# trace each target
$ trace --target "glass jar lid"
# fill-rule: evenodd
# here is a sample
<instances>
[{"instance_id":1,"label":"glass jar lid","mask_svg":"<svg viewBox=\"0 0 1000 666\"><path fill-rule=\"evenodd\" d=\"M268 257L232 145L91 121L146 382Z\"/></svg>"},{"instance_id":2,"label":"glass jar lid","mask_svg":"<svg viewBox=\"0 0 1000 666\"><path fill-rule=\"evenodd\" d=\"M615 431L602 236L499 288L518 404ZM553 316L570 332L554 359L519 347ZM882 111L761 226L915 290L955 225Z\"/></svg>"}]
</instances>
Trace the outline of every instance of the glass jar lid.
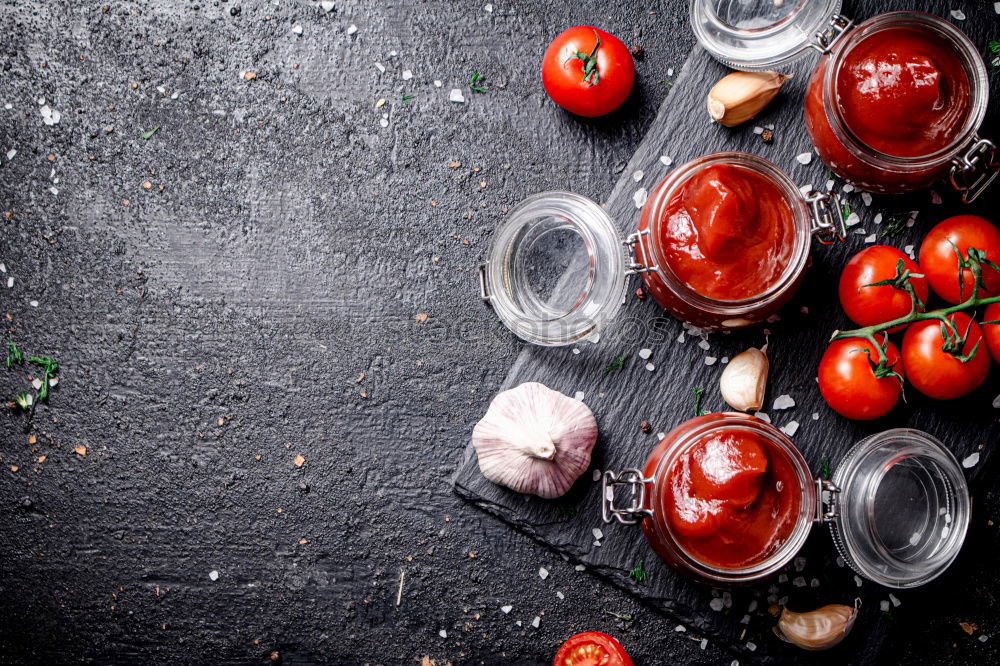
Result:
<instances>
[{"instance_id":1,"label":"glass jar lid","mask_svg":"<svg viewBox=\"0 0 1000 666\"><path fill-rule=\"evenodd\" d=\"M603 208L590 199L573 193L556 191L537 194L527 198L510 211L507 219L495 232L484 264L480 266L481 296L493 307L504 324L524 341L546 346L567 345L592 336L617 314L624 301L626 279L629 263L621 235L614 221Z\"/></svg>"},{"instance_id":2,"label":"glass jar lid","mask_svg":"<svg viewBox=\"0 0 1000 666\"><path fill-rule=\"evenodd\" d=\"M935 438L921 431L901 428L884 431L861 441L850 450L833 474L831 482L839 491L824 493L830 501L827 516L834 542L842 557L859 574L886 587L907 588L922 585L936 578L952 563L962 546L970 519L970 500L964 475L955 457Z\"/></svg>"},{"instance_id":3,"label":"glass jar lid","mask_svg":"<svg viewBox=\"0 0 1000 666\"><path fill-rule=\"evenodd\" d=\"M822 50L827 46L824 35L841 31L847 25L838 15L843 0L692 0L690 19L696 39L711 55L724 64L735 69L750 70L767 70L792 61L811 48Z\"/></svg>"}]
</instances>

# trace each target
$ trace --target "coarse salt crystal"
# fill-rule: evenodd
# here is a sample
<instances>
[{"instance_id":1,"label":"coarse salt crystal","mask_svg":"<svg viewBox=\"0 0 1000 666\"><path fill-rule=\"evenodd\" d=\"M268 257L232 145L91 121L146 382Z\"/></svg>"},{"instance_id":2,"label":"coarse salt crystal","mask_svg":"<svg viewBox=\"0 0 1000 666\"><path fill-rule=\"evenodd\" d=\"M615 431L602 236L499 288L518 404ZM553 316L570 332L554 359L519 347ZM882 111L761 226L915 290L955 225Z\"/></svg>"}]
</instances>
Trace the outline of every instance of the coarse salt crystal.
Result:
<instances>
[{"instance_id":1,"label":"coarse salt crystal","mask_svg":"<svg viewBox=\"0 0 1000 666\"><path fill-rule=\"evenodd\" d=\"M441 638L445 638L446 639L448 635L446 630L444 629L440 629L438 633Z\"/></svg>"},{"instance_id":2,"label":"coarse salt crystal","mask_svg":"<svg viewBox=\"0 0 1000 666\"><path fill-rule=\"evenodd\" d=\"M688 630L685 629L687 628L682 625L677 625L673 630L677 633L684 633Z\"/></svg>"},{"instance_id":3,"label":"coarse salt crystal","mask_svg":"<svg viewBox=\"0 0 1000 666\"><path fill-rule=\"evenodd\" d=\"M756 650L757 647L755 643L751 642L748 642L745 644L747 649L752 652Z\"/></svg>"},{"instance_id":4,"label":"coarse salt crystal","mask_svg":"<svg viewBox=\"0 0 1000 666\"><path fill-rule=\"evenodd\" d=\"M402 76L403 80L408 80L412 79L413 75L412 71L410 70L405 70L402 72Z\"/></svg>"},{"instance_id":5,"label":"coarse salt crystal","mask_svg":"<svg viewBox=\"0 0 1000 666\"><path fill-rule=\"evenodd\" d=\"M703 339L698 342L698 347L706 351L710 349L710 345L707 341Z\"/></svg>"},{"instance_id":6,"label":"coarse salt crystal","mask_svg":"<svg viewBox=\"0 0 1000 666\"><path fill-rule=\"evenodd\" d=\"M670 166L672 163L672 158L668 156L664 155L662 155L659 159L662 164L666 166Z\"/></svg>"},{"instance_id":7,"label":"coarse salt crystal","mask_svg":"<svg viewBox=\"0 0 1000 666\"><path fill-rule=\"evenodd\" d=\"M730 359L729 358L728 356L724 356L723 358L722 356L721 363L724 364L728 364Z\"/></svg>"},{"instance_id":8,"label":"coarse salt crystal","mask_svg":"<svg viewBox=\"0 0 1000 666\"><path fill-rule=\"evenodd\" d=\"M854 581L856 585L856 587L862 587L863 583L862 579L857 575L854 575Z\"/></svg>"},{"instance_id":9,"label":"coarse salt crystal","mask_svg":"<svg viewBox=\"0 0 1000 666\"><path fill-rule=\"evenodd\" d=\"M806 152L800 154L796 156L796 160L803 165L807 165L811 162L812 158L812 152Z\"/></svg>"},{"instance_id":10,"label":"coarse salt crystal","mask_svg":"<svg viewBox=\"0 0 1000 666\"><path fill-rule=\"evenodd\" d=\"M812 578L809 584L811 588L817 588L820 586L820 582L818 578Z\"/></svg>"},{"instance_id":11,"label":"coarse salt crystal","mask_svg":"<svg viewBox=\"0 0 1000 666\"><path fill-rule=\"evenodd\" d=\"M904 248L905 253L912 259L916 259L914 252L914 245L906 245Z\"/></svg>"},{"instance_id":12,"label":"coarse salt crystal","mask_svg":"<svg viewBox=\"0 0 1000 666\"><path fill-rule=\"evenodd\" d=\"M767 423L771 423L771 419L767 413L762 412L758 412L753 413L755 417Z\"/></svg>"},{"instance_id":13,"label":"coarse salt crystal","mask_svg":"<svg viewBox=\"0 0 1000 666\"><path fill-rule=\"evenodd\" d=\"M218 580L219 576L219 572L216 570L212 570L208 575L211 580L214 581Z\"/></svg>"},{"instance_id":14,"label":"coarse salt crystal","mask_svg":"<svg viewBox=\"0 0 1000 666\"><path fill-rule=\"evenodd\" d=\"M600 469L594 469L592 473L592 480L595 482L601 480L602 473Z\"/></svg>"},{"instance_id":15,"label":"coarse salt crystal","mask_svg":"<svg viewBox=\"0 0 1000 666\"><path fill-rule=\"evenodd\" d=\"M877 239L877 235L873 233L865 237L864 242L869 244L874 243L875 243Z\"/></svg>"},{"instance_id":16,"label":"coarse salt crystal","mask_svg":"<svg viewBox=\"0 0 1000 666\"><path fill-rule=\"evenodd\" d=\"M677 343L684 343L686 338L685 337L685 333L682 331L679 335L677 339Z\"/></svg>"},{"instance_id":17,"label":"coarse salt crystal","mask_svg":"<svg viewBox=\"0 0 1000 666\"><path fill-rule=\"evenodd\" d=\"M576 355L580 354L581 352L582 351L578 348L573 348L572 351L573 354Z\"/></svg>"},{"instance_id":18,"label":"coarse salt crystal","mask_svg":"<svg viewBox=\"0 0 1000 666\"><path fill-rule=\"evenodd\" d=\"M835 185L835 181L833 179L829 179L826 184L826 187L827 191L832 191Z\"/></svg>"},{"instance_id":19,"label":"coarse salt crystal","mask_svg":"<svg viewBox=\"0 0 1000 666\"><path fill-rule=\"evenodd\" d=\"M849 227L856 225L861 222L860 216L856 212L852 212L845 221L845 225Z\"/></svg>"},{"instance_id":20,"label":"coarse salt crystal","mask_svg":"<svg viewBox=\"0 0 1000 666\"><path fill-rule=\"evenodd\" d=\"M582 391L579 391L575 392L574 396L576 400L581 401L584 399L585 395L586 394Z\"/></svg>"},{"instance_id":21,"label":"coarse salt crystal","mask_svg":"<svg viewBox=\"0 0 1000 666\"><path fill-rule=\"evenodd\" d=\"M633 200L637 208L642 208L642 207L646 201L648 194L647 190L644 188L640 188L634 192L633 196Z\"/></svg>"},{"instance_id":22,"label":"coarse salt crystal","mask_svg":"<svg viewBox=\"0 0 1000 666\"><path fill-rule=\"evenodd\" d=\"M455 88L450 91L449 101L456 103L464 103L465 99L460 89Z\"/></svg>"},{"instance_id":23,"label":"coarse salt crystal","mask_svg":"<svg viewBox=\"0 0 1000 666\"><path fill-rule=\"evenodd\" d=\"M720 598L713 598L710 602L710 607L713 611L720 612L724 607L724 601Z\"/></svg>"},{"instance_id":24,"label":"coarse salt crystal","mask_svg":"<svg viewBox=\"0 0 1000 666\"><path fill-rule=\"evenodd\" d=\"M380 73L384 73L386 70L385 66L378 62L375 62L374 64L376 68Z\"/></svg>"},{"instance_id":25,"label":"coarse salt crystal","mask_svg":"<svg viewBox=\"0 0 1000 666\"><path fill-rule=\"evenodd\" d=\"M794 407L796 403L790 395L786 394L782 394L775 399L773 405L773 409L778 410L788 409Z\"/></svg>"},{"instance_id":26,"label":"coarse salt crystal","mask_svg":"<svg viewBox=\"0 0 1000 666\"><path fill-rule=\"evenodd\" d=\"M49 380L49 386L52 387L56 386L58 383L58 378L54 377Z\"/></svg>"},{"instance_id":27,"label":"coarse salt crystal","mask_svg":"<svg viewBox=\"0 0 1000 666\"><path fill-rule=\"evenodd\" d=\"M579 564L574 567L574 569L579 572L585 571L586 567L582 564Z\"/></svg>"},{"instance_id":28,"label":"coarse salt crystal","mask_svg":"<svg viewBox=\"0 0 1000 666\"><path fill-rule=\"evenodd\" d=\"M537 629L539 627L540 623L540 616L535 616L531 623L532 626Z\"/></svg>"},{"instance_id":29,"label":"coarse salt crystal","mask_svg":"<svg viewBox=\"0 0 1000 666\"><path fill-rule=\"evenodd\" d=\"M706 638L702 638L700 643L700 647L701 651L706 649L708 644L708 639Z\"/></svg>"},{"instance_id":30,"label":"coarse salt crystal","mask_svg":"<svg viewBox=\"0 0 1000 666\"><path fill-rule=\"evenodd\" d=\"M658 440L662 440L666 437L666 433L661 432L657 434L657 436Z\"/></svg>"},{"instance_id":31,"label":"coarse salt crystal","mask_svg":"<svg viewBox=\"0 0 1000 666\"><path fill-rule=\"evenodd\" d=\"M488 3L484 6L484 10L488 13L492 13L493 11L493 5Z\"/></svg>"},{"instance_id":32,"label":"coarse salt crystal","mask_svg":"<svg viewBox=\"0 0 1000 666\"><path fill-rule=\"evenodd\" d=\"M967 469L975 466L979 462L980 458L979 452L975 452L962 460L962 466Z\"/></svg>"},{"instance_id":33,"label":"coarse salt crystal","mask_svg":"<svg viewBox=\"0 0 1000 666\"><path fill-rule=\"evenodd\" d=\"M36 378L32 380L31 384L35 390L39 390L41 388L42 384L41 380L40 380Z\"/></svg>"},{"instance_id":34,"label":"coarse salt crystal","mask_svg":"<svg viewBox=\"0 0 1000 666\"><path fill-rule=\"evenodd\" d=\"M291 31L297 35L301 35L303 33L303 29L301 25L294 25Z\"/></svg>"},{"instance_id":35,"label":"coarse salt crystal","mask_svg":"<svg viewBox=\"0 0 1000 666\"><path fill-rule=\"evenodd\" d=\"M868 192L862 192L861 195L863 201L866 207L870 207L872 203L873 199L872 195Z\"/></svg>"},{"instance_id":36,"label":"coarse salt crystal","mask_svg":"<svg viewBox=\"0 0 1000 666\"><path fill-rule=\"evenodd\" d=\"M644 176L644 172L642 170L638 170L634 172L632 176L634 181L637 182L641 181Z\"/></svg>"},{"instance_id":37,"label":"coarse salt crystal","mask_svg":"<svg viewBox=\"0 0 1000 666\"><path fill-rule=\"evenodd\" d=\"M644 348L639 350L638 355L641 359L646 360L650 358L652 353L652 349Z\"/></svg>"},{"instance_id":38,"label":"coarse salt crystal","mask_svg":"<svg viewBox=\"0 0 1000 666\"><path fill-rule=\"evenodd\" d=\"M956 9L950 11L950 15L957 20L965 20L966 16L962 10Z\"/></svg>"},{"instance_id":39,"label":"coarse salt crystal","mask_svg":"<svg viewBox=\"0 0 1000 666\"><path fill-rule=\"evenodd\" d=\"M807 583L804 577L798 576L793 579L792 584L796 587L806 587Z\"/></svg>"},{"instance_id":40,"label":"coarse salt crystal","mask_svg":"<svg viewBox=\"0 0 1000 666\"><path fill-rule=\"evenodd\" d=\"M654 364L650 362L645 365L646 370L651 372L655 370L655 366Z\"/></svg>"},{"instance_id":41,"label":"coarse salt crystal","mask_svg":"<svg viewBox=\"0 0 1000 666\"><path fill-rule=\"evenodd\" d=\"M931 190L931 203L935 205L940 205L942 202L942 198L940 194L936 191Z\"/></svg>"},{"instance_id":42,"label":"coarse salt crystal","mask_svg":"<svg viewBox=\"0 0 1000 666\"><path fill-rule=\"evenodd\" d=\"M6 154L8 161L12 160L16 155L18 150L14 149L10 149Z\"/></svg>"},{"instance_id":43,"label":"coarse salt crystal","mask_svg":"<svg viewBox=\"0 0 1000 666\"><path fill-rule=\"evenodd\" d=\"M811 416L814 421L819 419L819 414L818 412L814 412Z\"/></svg>"},{"instance_id":44,"label":"coarse salt crystal","mask_svg":"<svg viewBox=\"0 0 1000 666\"><path fill-rule=\"evenodd\" d=\"M0 262L0 273L5 273L7 272L7 268L5 264L2 262Z\"/></svg>"},{"instance_id":45,"label":"coarse salt crystal","mask_svg":"<svg viewBox=\"0 0 1000 666\"><path fill-rule=\"evenodd\" d=\"M500 608L501 611L505 614L509 614L513 608L512 605L505 605Z\"/></svg>"},{"instance_id":46,"label":"coarse salt crystal","mask_svg":"<svg viewBox=\"0 0 1000 666\"><path fill-rule=\"evenodd\" d=\"M901 605L901 601L893 594L889 592L889 599L894 607L898 607Z\"/></svg>"},{"instance_id":47,"label":"coarse salt crystal","mask_svg":"<svg viewBox=\"0 0 1000 666\"><path fill-rule=\"evenodd\" d=\"M541 579L544 580L548 577L549 573L548 570L543 567L539 567L538 574Z\"/></svg>"},{"instance_id":48,"label":"coarse salt crystal","mask_svg":"<svg viewBox=\"0 0 1000 666\"><path fill-rule=\"evenodd\" d=\"M9 288L13 288L14 284L14 276L9 276L7 282L7 287Z\"/></svg>"},{"instance_id":49,"label":"coarse salt crystal","mask_svg":"<svg viewBox=\"0 0 1000 666\"><path fill-rule=\"evenodd\" d=\"M440 80L435 80L434 83L435 87L437 87L439 88L443 86L443 82Z\"/></svg>"},{"instance_id":50,"label":"coarse salt crystal","mask_svg":"<svg viewBox=\"0 0 1000 666\"><path fill-rule=\"evenodd\" d=\"M883 215L882 213L878 213L873 220L875 224L879 224L881 223L883 219Z\"/></svg>"},{"instance_id":51,"label":"coarse salt crystal","mask_svg":"<svg viewBox=\"0 0 1000 666\"><path fill-rule=\"evenodd\" d=\"M754 134L759 135L763 133L764 129L763 127L759 126L755 126L753 130Z\"/></svg>"},{"instance_id":52,"label":"coarse salt crystal","mask_svg":"<svg viewBox=\"0 0 1000 666\"><path fill-rule=\"evenodd\" d=\"M888 612L890 607L890 602L887 600L884 600L880 601L880 610L883 612Z\"/></svg>"},{"instance_id":53,"label":"coarse salt crystal","mask_svg":"<svg viewBox=\"0 0 1000 666\"><path fill-rule=\"evenodd\" d=\"M335 7L335 2L332 0L322 0L320 3L320 7L327 13L331 12Z\"/></svg>"},{"instance_id":54,"label":"coarse salt crystal","mask_svg":"<svg viewBox=\"0 0 1000 666\"><path fill-rule=\"evenodd\" d=\"M803 197L809 197L814 190L813 184L810 183L799 187L799 189Z\"/></svg>"},{"instance_id":55,"label":"coarse salt crystal","mask_svg":"<svg viewBox=\"0 0 1000 666\"><path fill-rule=\"evenodd\" d=\"M384 117L379 120L379 125L384 128L389 126L388 118Z\"/></svg>"},{"instance_id":56,"label":"coarse salt crystal","mask_svg":"<svg viewBox=\"0 0 1000 666\"><path fill-rule=\"evenodd\" d=\"M556 593L557 598L561 599L559 600L564 600L565 598L564 592L558 591Z\"/></svg>"},{"instance_id":57,"label":"coarse salt crystal","mask_svg":"<svg viewBox=\"0 0 1000 666\"><path fill-rule=\"evenodd\" d=\"M358 28L355 24L351 24L346 31L349 36L356 34L358 32Z\"/></svg>"},{"instance_id":58,"label":"coarse salt crystal","mask_svg":"<svg viewBox=\"0 0 1000 666\"><path fill-rule=\"evenodd\" d=\"M707 356L709 357L705 357L704 361L707 366L711 366L715 364L718 360L717 357Z\"/></svg>"},{"instance_id":59,"label":"coarse salt crystal","mask_svg":"<svg viewBox=\"0 0 1000 666\"><path fill-rule=\"evenodd\" d=\"M993 400L992 405L995 408L1000 409L1000 395L999 395Z\"/></svg>"},{"instance_id":60,"label":"coarse salt crystal","mask_svg":"<svg viewBox=\"0 0 1000 666\"><path fill-rule=\"evenodd\" d=\"M603 534L602 530L599 528L592 528L592 533L595 539L602 539L604 535Z\"/></svg>"},{"instance_id":61,"label":"coarse salt crystal","mask_svg":"<svg viewBox=\"0 0 1000 666\"><path fill-rule=\"evenodd\" d=\"M794 569L796 572L800 572L804 571L807 561L806 557L796 557L793 562Z\"/></svg>"},{"instance_id":62,"label":"coarse salt crystal","mask_svg":"<svg viewBox=\"0 0 1000 666\"><path fill-rule=\"evenodd\" d=\"M674 72L674 68L670 67L672 68L668 68L667 72L667 76L673 76Z\"/></svg>"},{"instance_id":63,"label":"coarse salt crystal","mask_svg":"<svg viewBox=\"0 0 1000 666\"><path fill-rule=\"evenodd\" d=\"M995 13L1000 14L1000 1L996 2L994 2L994 7Z\"/></svg>"}]
</instances>

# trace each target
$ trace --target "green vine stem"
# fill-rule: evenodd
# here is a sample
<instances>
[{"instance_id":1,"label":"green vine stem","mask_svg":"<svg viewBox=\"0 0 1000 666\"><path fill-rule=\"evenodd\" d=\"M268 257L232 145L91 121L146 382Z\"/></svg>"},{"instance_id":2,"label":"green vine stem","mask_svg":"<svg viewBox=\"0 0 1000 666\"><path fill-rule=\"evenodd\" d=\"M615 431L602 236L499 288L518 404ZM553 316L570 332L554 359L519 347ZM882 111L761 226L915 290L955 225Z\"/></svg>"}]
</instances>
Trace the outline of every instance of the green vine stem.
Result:
<instances>
[{"instance_id":1,"label":"green vine stem","mask_svg":"<svg viewBox=\"0 0 1000 666\"><path fill-rule=\"evenodd\" d=\"M567 61L577 59L583 61L583 81L587 83L592 87L598 84L600 79L600 72L598 66L597 55L602 43L599 35L595 29L594 34L596 39L596 43L592 51L589 55L581 51L579 51L568 58Z\"/></svg>"},{"instance_id":2,"label":"green vine stem","mask_svg":"<svg viewBox=\"0 0 1000 666\"><path fill-rule=\"evenodd\" d=\"M965 267L970 270L974 279L972 293L965 301L952 306L931 311L921 312L918 306L919 301L909 281L910 274L902 280L903 286L896 286L895 281L901 277L901 262L897 266L897 277L890 280L868 286L886 285L904 289L911 297L911 313L882 323L848 331L835 331L830 340L849 338L862 338L874 341L873 335L924 320L937 320L941 322L945 340L944 351L951 353L961 360L967 360L975 355L979 345L967 356L959 356L969 333L960 334L952 321L947 318L951 314L1000 302L1000 295L983 298L978 297L983 285L982 268L984 264L998 271L1000 266L985 258L985 252L970 247L964 260L959 253L958 268L958 280L961 288ZM884 357L880 347L880 357Z\"/></svg>"}]
</instances>

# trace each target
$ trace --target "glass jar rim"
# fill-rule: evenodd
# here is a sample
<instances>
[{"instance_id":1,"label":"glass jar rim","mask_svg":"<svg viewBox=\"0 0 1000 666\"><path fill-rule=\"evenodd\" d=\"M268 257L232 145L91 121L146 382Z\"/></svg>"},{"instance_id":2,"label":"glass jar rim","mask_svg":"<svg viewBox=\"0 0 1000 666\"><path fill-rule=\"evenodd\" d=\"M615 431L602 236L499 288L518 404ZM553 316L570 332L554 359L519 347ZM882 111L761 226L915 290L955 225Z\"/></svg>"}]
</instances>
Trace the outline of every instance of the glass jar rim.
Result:
<instances>
[{"instance_id":1,"label":"glass jar rim","mask_svg":"<svg viewBox=\"0 0 1000 666\"><path fill-rule=\"evenodd\" d=\"M652 524L661 541L668 544L684 565L706 579L720 583L750 582L768 577L792 560L804 545L814 523L816 504L816 486L807 461L789 437L772 425L752 415L736 412L722 412L696 417L681 424L665 437L678 436L662 454L651 476L654 489L663 488L666 477L677 458L705 435L723 429L745 429L765 437L786 455L796 471L801 491L799 514L792 532L784 544L762 561L749 567L737 568L720 568L703 563L686 551L671 531L662 506L662 493L654 490L652 504L653 511Z\"/></svg>"},{"instance_id":2,"label":"glass jar rim","mask_svg":"<svg viewBox=\"0 0 1000 666\"><path fill-rule=\"evenodd\" d=\"M656 272L666 286L677 298L696 308L721 316L737 319L766 306L782 296L785 291L794 284L807 265L810 252L812 235L812 220L809 209L799 188L784 171L771 162L753 154L735 151L723 151L700 156L675 169L661 181L647 201L651 250ZM671 269L660 244L660 231L664 222L662 212L671 199L699 169L720 164L735 165L748 169L767 178L780 189L793 215L794 244L791 258L778 280L762 292L746 299L734 300L720 300L703 296L686 284Z\"/></svg>"},{"instance_id":3,"label":"glass jar rim","mask_svg":"<svg viewBox=\"0 0 1000 666\"><path fill-rule=\"evenodd\" d=\"M924 12L909 10L900 10L876 15L857 25L835 42L829 56L830 60L823 77L823 107L832 132L855 158L876 168L903 171L923 171L946 163L962 152L976 135L985 116L989 95L988 75L982 57L964 32L943 18ZM972 107L962 128L948 145L928 155L912 157L896 156L881 152L864 143L850 128L837 102L837 78L846 55L864 39L883 30L898 27L914 27L932 32L953 47L968 75Z\"/></svg>"}]
</instances>

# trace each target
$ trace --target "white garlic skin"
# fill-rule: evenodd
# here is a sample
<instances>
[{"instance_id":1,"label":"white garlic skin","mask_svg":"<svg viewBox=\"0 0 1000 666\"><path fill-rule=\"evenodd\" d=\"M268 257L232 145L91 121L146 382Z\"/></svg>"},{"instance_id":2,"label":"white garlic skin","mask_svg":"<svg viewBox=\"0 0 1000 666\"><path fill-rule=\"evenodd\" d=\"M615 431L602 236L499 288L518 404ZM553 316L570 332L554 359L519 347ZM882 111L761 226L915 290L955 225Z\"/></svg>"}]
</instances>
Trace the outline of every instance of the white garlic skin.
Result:
<instances>
[{"instance_id":1,"label":"white garlic skin","mask_svg":"<svg viewBox=\"0 0 1000 666\"><path fill-rule=\"evenodd\" d=\"M563 495L590 465L591 452L597 437L597 422L591 410L581 401L568 397L537 382L529 382L498 394L491 403L486 415L473 428L472 440L477 452L480 470L487 479L516 491L551 499Z\"/></svg>"},{"instance_id":2,"label":"white garlic skin","mask_svg":"<svg viewBox=\"0 0 1000 666\"><path fill-rule=\"evenodd\" d=\"M827 605L813 611L804 613L796 613L783 608L778 624L774 627L774 633L781 639L805 650L816 651L829 649L840 643L851 631L858 613L858 603L854 606L835 604Z\"/></svg>"},{"instance_id":3,"label":"white garlic skin","mask_svg":"<svg viewBox=\"0 0 1000 666\"><path fill-rule=\"evenodd\" d=\"M706 102L709 114L712 119L728 127L736 126L754 117L769 104L778 93L789 76L770 71L750 72L732 72L718 81L709 92Z\"/></svg>"},{"instance_id":4,"label":"white garlic skin","mask_svg":"<svg viewBox=\"0 0 1000 666\"><path fill-rule=\"evenodd\" d=\"M739 411L759 411L763 404L765 395L769 369L769 362L764 350L751 348L732 358L723 371L720 380L720 390L723 398L730 406Z\"/></svg>"}]
</instances>

